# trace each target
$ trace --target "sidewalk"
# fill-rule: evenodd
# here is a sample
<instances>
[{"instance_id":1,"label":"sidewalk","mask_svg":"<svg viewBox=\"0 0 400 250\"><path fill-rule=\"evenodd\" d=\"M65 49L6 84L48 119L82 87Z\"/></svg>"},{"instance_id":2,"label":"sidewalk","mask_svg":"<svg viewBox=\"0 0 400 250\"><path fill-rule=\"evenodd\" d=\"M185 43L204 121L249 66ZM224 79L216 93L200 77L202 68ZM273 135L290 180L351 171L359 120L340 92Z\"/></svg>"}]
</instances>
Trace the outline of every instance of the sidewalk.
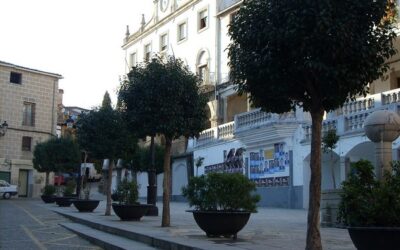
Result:
<instances>
[{"instance_id":1,"label":"sidewalk","mask_svg":"<svg viewBox=\"0 0 400 250\"><path fill-rule=\"evenodd\" d=\"M105 231L149 244L156 248L167 249L204 249L211 250L215 249L248 250L264 250L269 249L292 250L305 249L307 211L302 210L267 208L258 208L258 213L252 214L248 223L243 230L239 231L237 240L222 238L207 238L204 233L196 224L191 213L185 212L190 207L185 203L171 202L170 206L171 214L171 227L165 228L161 227L162 204L158 202L159 212L159 217L144 217L138 222L122 222L116 215L108 216L104 216L105 206L105 198L93 213L80 213L72 206L68 208L63 208L59 207L54 204L43 204L39 205L63 215L78 223L97 228L98 230ZM324 249L347 250L353 250L355 249L348 234L347 230L334 228L321 228L321 235ZM102 198L100 196L91 198Z\"/></svg>"}]
</instances>

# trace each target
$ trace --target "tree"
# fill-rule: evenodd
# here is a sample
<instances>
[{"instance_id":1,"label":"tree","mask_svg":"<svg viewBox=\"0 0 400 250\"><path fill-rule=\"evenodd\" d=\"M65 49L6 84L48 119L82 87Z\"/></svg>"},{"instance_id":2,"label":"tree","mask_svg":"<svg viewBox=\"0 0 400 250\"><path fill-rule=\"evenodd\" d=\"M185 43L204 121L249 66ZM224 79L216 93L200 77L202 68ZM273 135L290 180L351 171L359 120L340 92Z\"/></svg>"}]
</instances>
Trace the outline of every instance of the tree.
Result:
<instances>
[{"instance_id":1,"label":"tree","mask_svg":"<svg viewBox=\"0 0 400 250\"><path fill-rule=\"evenodd\" d=\"M206 114L205 108L207 101L205 96L199 94L199 85L200 81L198 77L192 73L188 69L181 60L170 57L164 61L158 57L154 57L151 61L133 68L128 75L129 80L122 83L119 92L119 97L121 104L132 124L136 124L133 128L139 130L144 135L153 136L160 133L165 139L164 169L163 190L163 202L162 227L170 226L170 211L169 207L170 193L170 180L171 176L170 163L172 141L181 136L189 137L198 136L199 132L205 128Z\"/></svg>"},{"instance_id":2,"label":"tree","mask_svg":"<svg viewBox=\"0 0 400 250\"><path fill-rule=\"evenodd\" d=\"M151 156L152 152L150 148L151 147L138 147L133 156L131 160L132 163L130 167L135 171L146 172L150 171L149 170L149 166L151 166ZM163 164L164 156L164 149L162 146L155 144L154 146L154 150L155 154L154 161L155 170L156 174L162 173L163 172L163 168L164 162Z\"/></svg>"},{"instance_id":3,"label":"tree","mask_svg":"<svg viewBox=\"0 0 400 250\"><path fill-rule=\"evenodd\" d=\"M322 138L322 147L324 152L330 154L330 159L331 175L333 183L333 188L336 189L336 181L334 168L333 157L333 149L335 149L340 138L336 133L336 131L335 129L331 129L327 131L327 132Z\"/></svg>"},{"instance_id":4,"label":"tree","mask_svg":"<svg viewBox=\"0 0 400 250\"><path fill-rule=\"evenodd\" d=\"M42 173L46 173L45 184L45 185L49 185L49 176L50 172L54 171L53 167L50 163L49 157L50 157L47 153L46 149L46 145L45 142L41 142L43 143L38 143L35 147L33 154L33 166L38 172Z\"/></svg>"},{"instance_id":5,"label":"tree","mask_svg":"<svg viewBox=\"0 0 400 250\"><path fill-rule=\"evenodd\" d=\"M264 111L278 113L287 112L301 106L304 111L310 112L312 120L311 160L310 165L311 171L310 192L306 249L322 249L319 228L319 216L321 185L321 130L323 114L339 107L346 101L360 95L366 95L368 91L367 84L383 75L389 67L384 62L394 54L393 41L395 35L392 22L395 11L394 1L390 0L357 1L345 0L329 0L317 1L301 0L297 1L283 0L279 1L245 0L229 28L229 33L232 39L228 49L231 71L230 75L233 83L237 85L239 93L250 93L250 100L254 106L261 107Z\"/></svg>"},{"instance_id":6,"label":"tree","mask_svg":"<svg viewBox=\"0 0 400 250\"><path fill-rule=\"evenodd\" d=\"M131 141L126 125L120 113L112 108L107 91L103 100L103 106L97 109L93 110L86 114L82 114L80 118L77 122L77 139L81 148L97 159L109 159L110 163L108 171L108 175L109 179L107 183L106 191L107 195L107 203L105 215L111 215L111 190L112 174L114 163L114 161L124 155L124 151L132 143L137 144Z\"/></svg>"},{"instance_id":7,"label":"tree","mask_svg":"<svg viewBox=\"0 0 400 250\"><path fill-rule=\"evenodd\" d=\"M39 172L46 172L46 185L50 184L49 183L49 172L59 172L63 171L72 172L79 168L80 160L80 153L78 145L72 138L68 137L64 137L60 138L52 138L44 142L38 143L35 148L33 154L33 165L35 169Z\"/></svg>"}]
</instances>

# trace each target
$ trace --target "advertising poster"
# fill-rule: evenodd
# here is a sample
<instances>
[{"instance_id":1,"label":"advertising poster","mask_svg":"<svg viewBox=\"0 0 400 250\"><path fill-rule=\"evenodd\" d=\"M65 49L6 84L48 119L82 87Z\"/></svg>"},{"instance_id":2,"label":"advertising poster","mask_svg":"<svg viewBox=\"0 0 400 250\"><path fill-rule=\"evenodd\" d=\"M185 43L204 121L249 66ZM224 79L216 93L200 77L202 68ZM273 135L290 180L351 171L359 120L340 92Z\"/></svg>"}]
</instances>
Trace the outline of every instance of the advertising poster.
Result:
<instances>
[{"instance_id":1,"label":"advertising poster","mask_svg":"<svg viewBox=\"0 0 400 250\"><path fill-rule=\"evenodd\" d=\"M286 147L285 143L277 143L271 148L263 149L256 152L253 151L249 153L249 163L250 179L255 182L259 186L287 186L289 179L289 153Z\"/></svg>"}]
</instances>

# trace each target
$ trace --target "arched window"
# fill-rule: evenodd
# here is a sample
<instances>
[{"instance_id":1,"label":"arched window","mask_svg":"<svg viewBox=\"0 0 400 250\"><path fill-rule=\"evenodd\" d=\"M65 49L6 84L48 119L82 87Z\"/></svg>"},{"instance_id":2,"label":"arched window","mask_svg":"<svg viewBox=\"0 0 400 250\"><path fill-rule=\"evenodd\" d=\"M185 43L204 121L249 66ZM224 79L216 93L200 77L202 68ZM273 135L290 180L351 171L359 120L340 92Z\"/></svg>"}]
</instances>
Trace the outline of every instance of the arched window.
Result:
<instances>
[{"instance_id":1,"label":"arched window","mask_svg":"<svg viewBox=\"0 0 400 250\"><path fill-rule=\"evenodd\" d=\"M199 54L198 58L197 63L198 61L197 68L197 72L200 78L202 79L204 84L208 84L209 80L209 76L208 61L208 57L206 52L204 51L203 51Z\"/></svg>"}]
</instances>

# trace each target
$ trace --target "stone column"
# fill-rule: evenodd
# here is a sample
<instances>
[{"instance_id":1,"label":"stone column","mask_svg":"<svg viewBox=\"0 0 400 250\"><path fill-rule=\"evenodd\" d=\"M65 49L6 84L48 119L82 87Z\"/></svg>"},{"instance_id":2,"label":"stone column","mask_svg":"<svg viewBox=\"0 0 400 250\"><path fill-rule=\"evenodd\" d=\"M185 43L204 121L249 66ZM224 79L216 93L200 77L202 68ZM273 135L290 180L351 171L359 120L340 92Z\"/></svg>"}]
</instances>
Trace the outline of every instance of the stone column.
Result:
<instances>
[{"instance_id":1,"label":"stone column","mask_svg":"<svg viewBox=\"0 0 400 250\"><path fill-rule=\"evenodd\" d=\"M400 118L398 114L392 111L386 110L380 110L374 112L367 117L364 123L364 128L367 136L371 141L375 143L376 153L376 161L375 163L376 175L378 179L382 179L385 171L391 171L391 167L390 163L392 160L392 142L397 139L399 135L400 123Z\"/></svg>"}]
</instances>

